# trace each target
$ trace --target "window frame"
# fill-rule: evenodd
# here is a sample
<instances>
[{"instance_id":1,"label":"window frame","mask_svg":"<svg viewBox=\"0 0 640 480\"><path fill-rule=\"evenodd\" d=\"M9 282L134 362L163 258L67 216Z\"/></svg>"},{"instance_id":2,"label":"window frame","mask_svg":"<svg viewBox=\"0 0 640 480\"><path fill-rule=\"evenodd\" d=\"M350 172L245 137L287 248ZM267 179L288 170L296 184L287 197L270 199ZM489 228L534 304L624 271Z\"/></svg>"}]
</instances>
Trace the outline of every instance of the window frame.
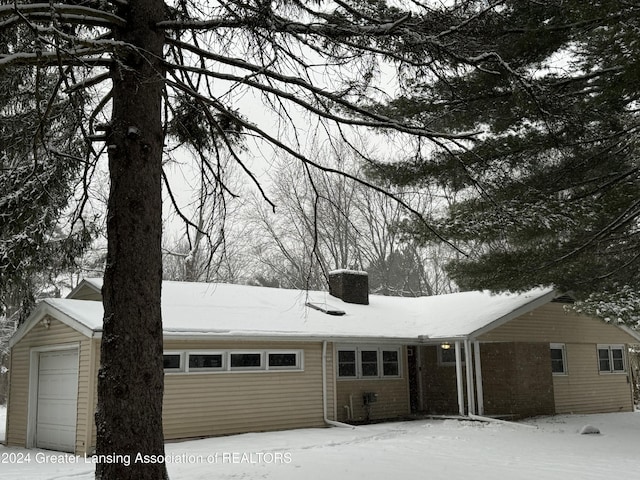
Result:
<instances>
[{"instance_id":1,"label":"window frame","mask_svg":"<svg viewBox=\"0 0 640 480\"><path fill-rule=\"evenodd\" d=\"M336 349L335 361L336 367L335 371L337 380L373 380L400 379L403 375L402 346L392 345L393 346L377 345L339 345ZM339 356L342 351L355 353L355 375L346 376L340 374L340 367ZM362 358L362 352L376 351L376 375L365 375L364 372ZM397 356L397 370L397 374L393 375L385 375L384 370L384 352L395 352Z\"/></svg>"},{"instance_id":2,"label":"window frame","mask_svg":"<svg viewBox=\"0 0 640 480\"><path fill-rule=\"evenodd\" d=\"M627 367L626 348L624 344L598 344L596 347L596 357L598 372L600 374L606 375L611 374L627 374ZM608 357L609 369L604 371L601 367L600 351L605 349L608 353ZM621 361L622 359L622 369L615 369L613 354L613 350L619 350L622 354Z\"/></svg>"},{"instance_id":3,"label":"window frame","mask_svg":"<svg viewBox=\"0 0 640 480\"><path fill-rule=\"evenodd\" d=\"M227 352L228 358L228 371L232 371L236 372L243 371L261 371L266 370L265 361L265 350L231 350ZM239 366L234 367L232 364L232 355L259 355L260 360L260 364L258 367L254 366Z\"/></svg>"},{"instance_id":4,"label":"window frame","mask_svg":"<svg viewBox=\"0 0 640 480\"><path fill-rule=\"evenodd\" d=\"M300 371L304 369L303 363L303 359L302 350L265 350L265 365L267 371ZM270 363L270 358L269 358L271 354L278 355L287 355L294 354L296 359L294 366L271 366Z\"/></svg>"},{"instance_id":5,"label":"window frame","mask_svg":"<svg viewBox=\"0 0 640 480\"><path fill-rule=\"evenodd\" d=\"M179 367L175 368L163 368L165 374L184 373L185 371L185 352L183 351L167 350L169 351L163 351L163 364L164 362L164 356L179 356Z\"/></svg>"},{"instance_id":6,"label":"window frame","mask_svg":"<svg viewBox=\"0 0 640 480\"><path fill-rule=\"evenodd\" d=\"M356 347L337 347L336 350L336 357L335 361L336 365L336 375L338 379L343 379L347 380L352 379L358 379L358 351ZM340 352L342 351L349 352L353 352L354 362L348 362L349 366L353 363L354 367L354 375L340 375ZM346 361L341 363L347 363Z\"/></svg>"},{"instance_id":7,"label":"window frame","mask_svg":"<svg viewBox=\"0 0 640 480\"><path fill-rule=\"evenodd\" d=\"M564 376L568 375L567 357L566 350L566 344L562 343L550 343L550 350L561 350L562 358L562 366L563 370L560 372L553 372L553 363L554 359L551 357L551 367L552 375L557 376Z\"/></svg>"},{"instance_id":8,"label":"window frame","mask_svg":"<svg viewBox=\"0 0 640 480\"><path fill-rule=\"evenodd\" d=\"M270 372L274 373L283 372L304 372L304 349L243 349L199 350L168 350L163 352L163 356L170 355L175 355L180 357L180 367L173 369L164 369L164 374L192 374L249 373ZM201 367L189 368L189 358L193 355L220 355L222 358L222 367ZM260 366L231 367L231 360L233 354L255 354L260 355ZM279 366L269 366L269 354L276 354L295 355L296 360L295 365Z\"/></svg>"},{"instance_id":9,"label":"window frame","mask_svg":"<svg viewBox=\"0 0 640 480\"><path fill-rule=\"evenodd\" d=\"M205 373L225 371L227 364L227 357L224 351L216 350L211 351L207 350L199 351L201 350L194 350L185 352L185 373ZM189 364L189 360L192 355L194 356L199 355L221 355L221 367L199 367L191 368Z\"/></svg>"},{"instance_id":10,"label":"window frame","mask_svg":"<svg viewBox=\"0 0 640 480\"><path fill-rule=\"evenodd\" d=\"M442 344L437 345L437 360L438 366L451 367L456 366L455 356L456 342L443 342L443 344L447 344L451 346L447 350L454 352L454 360L450 361L443 359L443 353L445 349L442 348ZM460 340L461 352L461 365L465 367L465 348L464 343Z\"/></svg>"}]
</instances>

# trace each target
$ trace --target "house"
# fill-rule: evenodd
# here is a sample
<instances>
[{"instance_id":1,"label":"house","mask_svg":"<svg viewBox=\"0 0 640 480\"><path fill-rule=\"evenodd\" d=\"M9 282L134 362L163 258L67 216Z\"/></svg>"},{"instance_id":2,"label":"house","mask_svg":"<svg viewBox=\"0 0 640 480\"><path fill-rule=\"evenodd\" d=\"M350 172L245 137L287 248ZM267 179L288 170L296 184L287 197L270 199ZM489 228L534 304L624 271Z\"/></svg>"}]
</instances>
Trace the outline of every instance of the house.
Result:
<instances>
[{"instance_id":1,"label":"house","mask_svg":"<svg viewBox=\"0 0 640 480\"><path fill-rule=\"evenodd\" d=\"M640 343L638 332L568 311L563 303L568 300L550 289L537 289L526 293L493 295L486 292L468 292L430 297L403 298L368 295L366 273L341 270L330 274L330 293L220 284L164 282L162 299L165 367L164 430L167 441L244 432L324 426L328 424L408 417L412 413L501 415L516 417L544 414L632 411L633 406L627 346ZM6 436L6 445L91 453L95 444L94 415L102 322L101 280L86 279L65 299L44 299L11 339L10 380Z\"/></svg>"}]
</instances>

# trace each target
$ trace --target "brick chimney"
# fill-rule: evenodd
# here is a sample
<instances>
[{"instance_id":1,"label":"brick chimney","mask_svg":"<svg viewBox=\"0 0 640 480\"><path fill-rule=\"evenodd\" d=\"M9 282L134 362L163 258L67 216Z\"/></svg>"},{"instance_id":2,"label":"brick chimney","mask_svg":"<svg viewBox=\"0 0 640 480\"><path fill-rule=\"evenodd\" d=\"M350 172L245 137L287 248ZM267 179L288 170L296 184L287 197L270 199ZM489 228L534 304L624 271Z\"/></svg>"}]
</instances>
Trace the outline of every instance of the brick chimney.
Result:
<instances>
[{"instance_id":1,"label":"brick chimney","mask_svg":"<svg viewBox=\"0 0 640 480\"><path fill-rule=\"evenodd\" d=\"M367 305L369 304L368 293L368 276L367 272L341 269L329 272L329 291L330 295L339 298L348 303Z\"/></svg>"}]
</instances>

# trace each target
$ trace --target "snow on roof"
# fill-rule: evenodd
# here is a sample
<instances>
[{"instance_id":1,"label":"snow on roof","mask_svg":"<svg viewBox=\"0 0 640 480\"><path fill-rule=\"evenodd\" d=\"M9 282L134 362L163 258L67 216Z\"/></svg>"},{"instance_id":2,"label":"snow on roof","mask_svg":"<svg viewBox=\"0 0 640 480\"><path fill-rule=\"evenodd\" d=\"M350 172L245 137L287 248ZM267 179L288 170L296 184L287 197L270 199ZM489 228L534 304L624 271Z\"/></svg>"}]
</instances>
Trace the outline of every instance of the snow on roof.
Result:
<instances>
[{"instance_id":1,"label":"snow on roof","mask_svg":"<svg viewBox=\"0 0 640 480\"><path fill-rule=\"evenodd\" d=\"M378 339L444 339L463 338L487 326L552 293L552 289L537 289L526 293L494 295L488 292L468 292L417 298L370 295L369 305L350 304L321 291L303 291L242 285L170 282L164 281L162 292L163 331L169 336L196 335L275 337L367 338ZM50 305L93 331L101 331L103 314L101 302L66 299L46 299ZM342 310L346 314L341 316L329 315L305 304L323 305L330 310ZM99 290L103 284L100 279L84 280Z\"/></svg>"}]
</instances>

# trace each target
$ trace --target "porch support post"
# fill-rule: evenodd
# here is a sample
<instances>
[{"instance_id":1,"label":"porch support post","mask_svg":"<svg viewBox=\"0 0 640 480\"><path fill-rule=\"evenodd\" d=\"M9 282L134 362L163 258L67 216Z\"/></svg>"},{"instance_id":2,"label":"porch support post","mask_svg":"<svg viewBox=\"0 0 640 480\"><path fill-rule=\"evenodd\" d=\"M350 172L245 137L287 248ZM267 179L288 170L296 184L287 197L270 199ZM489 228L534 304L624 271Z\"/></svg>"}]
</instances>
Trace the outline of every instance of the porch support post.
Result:
<instances>
[{"instance_id":1,"label":"porch support post","mask_svg":"<svg viewBox=\"0 0 640 480\"><path fill-rule=\"evenodd\" d=\"M424 401L424 392L422 370L422 345L416 345L415 349L417 372L418 403L418 407L421 412L425 410Z\"/></svg>"},{"instance_id":2,"label":"porch support post","mask_svg":"<svg viewBox=\"0 0 640 480\"><path fill-rule=\"evenodd\" d=\"M456 340L455 345L456 373L457 387L459 413L461 416L465 416L464 395L463 384L461 358L461 342Z\"/></svg>"},{"instance_id":3,"label":"porch support post","mask_svg":"<svg viewBox=\"0 0 640 480\"><path fill-rule=\"evenodd\" d=\"M468 410L467 410L469 414L476 414L475 405L475 399L473 379L473 363L472 348L471 343L468 339L464 341L465 353L465 362L466 366L465 369L467 385L467 400Z\"/></svg>"},{"instance_id":4,"label":"porch support post","mask_svg":"<svg viewBox=\"0 0 640 480\"><path fill-rule=\"evenodd\" d=\"M476 387L477 396L478 414L482 416L484 413L483 382L482 381L482 372L480 356L480 342L474 341L474 346Z\"/></svg>"}]
</instances>

